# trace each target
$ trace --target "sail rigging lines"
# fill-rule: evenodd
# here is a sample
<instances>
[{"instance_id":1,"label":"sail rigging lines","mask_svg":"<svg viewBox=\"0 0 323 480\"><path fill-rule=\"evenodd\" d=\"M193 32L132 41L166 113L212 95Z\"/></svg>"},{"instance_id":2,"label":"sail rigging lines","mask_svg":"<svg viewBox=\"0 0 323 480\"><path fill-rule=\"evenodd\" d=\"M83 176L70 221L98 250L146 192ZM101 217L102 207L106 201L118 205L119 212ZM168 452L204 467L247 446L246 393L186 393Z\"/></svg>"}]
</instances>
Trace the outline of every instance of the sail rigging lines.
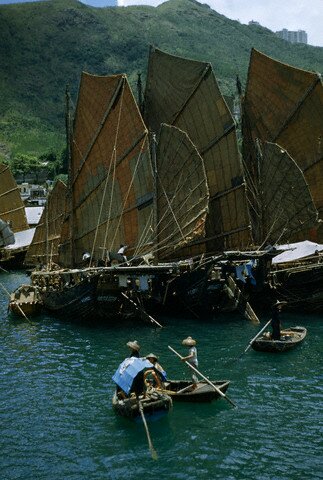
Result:
<instances>
[{"instance_id":1,"label":"sail rigging lines","mask_svg":"<svg viewBox=\"0 0 323 480\"><path fill-rule=\"evenodd\" d=\"M106 247L107 236L108 230L109 220L111 216L112 204L113 196L114 192L115 174L117 156L116 147L118 139L122 108L123 103L124 85L123 81L120 100L118 116L117 125L114 142L113 148L110 161L107 175L105 181L104 189L101 201L99 215L91 252L90 266L92 263L99 225L101 220L102 213L109 179L111 171L111 167L113 164L113 168L112 185L109 205L108 216L108 220L106 223L106 229L105 234L102 254L102 258L104 258L105 251Z\"/></svg>"},{"instance_id":2,"label":"sail rigging lines","mask_svg":"<svg viewBox=\"0 0 323 480\"><path fill-rule=\"evenodd\" d=\"M113 238L111 240L111 244L112 246L116 238L121 221L122 217L122 214L125 210L125 206L128 200L130 193L138 167L139 163L140 163L143 152L145 145L148 140L148 131L142 143L135 167L131 179L130 183L129 183L125 198L123 203L122 208L117 225Z\"/></svg>"}]
</instances>

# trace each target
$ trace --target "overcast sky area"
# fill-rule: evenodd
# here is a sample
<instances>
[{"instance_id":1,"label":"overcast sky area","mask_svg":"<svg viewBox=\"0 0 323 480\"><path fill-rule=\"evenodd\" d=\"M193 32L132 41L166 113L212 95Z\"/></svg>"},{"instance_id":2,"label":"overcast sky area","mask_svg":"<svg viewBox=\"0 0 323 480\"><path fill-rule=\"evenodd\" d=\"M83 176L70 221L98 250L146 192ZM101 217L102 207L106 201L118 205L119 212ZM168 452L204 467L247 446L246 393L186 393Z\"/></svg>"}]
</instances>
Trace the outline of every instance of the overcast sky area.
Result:
<instances>
[{"instance_id":1,"label":"overcast sky area","mask_svg":"<svg viewBox=\"0 0 323 480\"><path fill-rule=\"evenodd\" d=\"M323 0L206 0L199 3L206 3L213 9L231 19L238 20L242 23L247 23L251 20L257 21L263 26L275 31L285 28L289 30L305 30L308 35L308 44L323 47ZM119 6L138 5L149 5L156 6L164 2L161 0L117 0ZM82 3L98 7L104 7L109 3L108 0L82 0ZM13 3L18 3L26 0L0 0L0 4Z\"/></svg>"}]
</instances>

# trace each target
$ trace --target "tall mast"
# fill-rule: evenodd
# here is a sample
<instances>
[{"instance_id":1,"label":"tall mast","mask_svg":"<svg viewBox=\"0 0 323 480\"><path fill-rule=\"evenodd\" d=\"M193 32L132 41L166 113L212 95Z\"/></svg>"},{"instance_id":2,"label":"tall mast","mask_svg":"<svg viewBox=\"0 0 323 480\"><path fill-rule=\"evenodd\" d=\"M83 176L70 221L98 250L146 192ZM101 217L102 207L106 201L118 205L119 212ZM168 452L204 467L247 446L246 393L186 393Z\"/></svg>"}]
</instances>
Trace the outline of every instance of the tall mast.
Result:
<instances>
[{"instance_id":1,"label":"tall mast","mask_svg":"<svg viewBox=\"0 0 323 480\"><path fill-rule=\"evenodd\" d=\"M66 144L68 167L68 173L67 192L68 204L71 206L69 222L70 251L70 259L72 268L75 264L74 253L74 198L72 188L73 183L72 174L71 149L71 126L70 103L70 96L69 85L67 85L65 94L66 104L65 120L66 132Z\"/></svg>"},{"instance_id":2,"label":"tall mast","mask_svg":"<svg viewBox=\"0 0 323 480\"><path fill-rule=\"evenodd\" d=\"M154 195L153 199L153 234L156 239L156 240L158 244L157 227L158 223L157 200L158 191L157 190L158 180L157 176L158 176L157 164L156 153L156 144L157 146L156 134L152 132L151 135L151 156L152 160L153 178Z\"/></svg>"},{"instance_id":3,"label":"tall mast","mask_svg":"<svg viewBox=\"0 0 323 480\"><path fill-rule=\"evenodd\" d=\"M138 72L137 83L138 102L138 103L141 114L143 114L143 106L142 89L141 72Z\"/></svg>"}]
</instances>

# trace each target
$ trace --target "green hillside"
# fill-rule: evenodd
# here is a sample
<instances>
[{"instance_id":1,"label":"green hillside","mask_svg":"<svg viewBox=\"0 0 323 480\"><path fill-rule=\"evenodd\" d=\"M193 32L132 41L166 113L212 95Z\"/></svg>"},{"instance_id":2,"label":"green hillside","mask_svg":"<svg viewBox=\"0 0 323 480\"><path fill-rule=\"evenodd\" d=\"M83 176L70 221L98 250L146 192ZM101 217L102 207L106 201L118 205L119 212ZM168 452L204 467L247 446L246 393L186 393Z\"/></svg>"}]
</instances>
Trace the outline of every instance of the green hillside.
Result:
<instances>
[{"instance_id":1,"label":"green hillside","mask_svg":"<svg viewBox=\"0 0 323 480\"><path fill-rule=\"evenodd\" d=\"M138 71L145 72L150 43L170 53L212 63L223 92L227 94L234 90L235 78L238 72L243 84L246 78L251 46L277 59L298 67L322 72L323 58L323 48L290 44L276 37L270 30L257 26L249 26L230 20L204 5L191 0L172 0L157 7L141 6L122 8L93 8L73 0L51 0L42 2L0 6L0 52L1 58L0 81L0 154L9 157L21 152L38 156L49 151L60 151L64 145L64 128L65 88L68 83L75 103L81 70L97 74L127 73L134 86Z\"/></svg>"}]
</instances>

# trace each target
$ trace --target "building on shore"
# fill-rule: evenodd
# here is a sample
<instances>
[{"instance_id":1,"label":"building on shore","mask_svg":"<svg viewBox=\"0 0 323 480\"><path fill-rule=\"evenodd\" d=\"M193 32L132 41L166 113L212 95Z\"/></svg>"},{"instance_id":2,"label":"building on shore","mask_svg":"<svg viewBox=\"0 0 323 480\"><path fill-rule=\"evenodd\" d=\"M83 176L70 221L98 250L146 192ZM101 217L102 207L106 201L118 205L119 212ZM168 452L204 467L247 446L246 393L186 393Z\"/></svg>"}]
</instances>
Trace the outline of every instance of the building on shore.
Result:
<instances>
[{"instance_id":1,"label":"building on shore","mask_svg":"<svg viewBox=\"0 0 323 480\"><path fill-rule=\"evenodd\" d=\"M301 43L306 44L308 43L308 39L306 31L302 30L292 31L290 31L286 29L281 29L283 30L277 31L275 32L277 36L289 42L294 43Z\"/></svg>"}]
</instances>

